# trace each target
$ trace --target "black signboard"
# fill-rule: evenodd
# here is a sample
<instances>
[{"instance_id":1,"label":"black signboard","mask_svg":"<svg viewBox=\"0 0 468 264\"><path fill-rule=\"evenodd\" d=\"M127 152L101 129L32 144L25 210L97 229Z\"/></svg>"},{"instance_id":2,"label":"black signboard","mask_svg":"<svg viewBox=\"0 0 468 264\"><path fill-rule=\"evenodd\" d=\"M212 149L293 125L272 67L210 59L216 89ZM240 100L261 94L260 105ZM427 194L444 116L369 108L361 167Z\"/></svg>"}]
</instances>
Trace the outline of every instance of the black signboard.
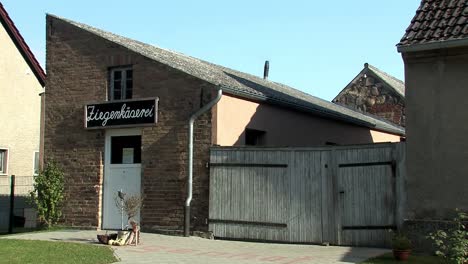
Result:
<instances>
[{"instance_id":1,"label":"black signboard","mask_svg":"<svg viewBox=\"0 0 468 264\"><path fill-rule=\"evenodd\" d=\"M155 124L157 122L158 102L158 98L153 98L151 99L133 100L109 102L103 103L89 104L85 105L85 128L91 129L95 129L113 127L129 127Z\"/></svg>"}]
</instances>

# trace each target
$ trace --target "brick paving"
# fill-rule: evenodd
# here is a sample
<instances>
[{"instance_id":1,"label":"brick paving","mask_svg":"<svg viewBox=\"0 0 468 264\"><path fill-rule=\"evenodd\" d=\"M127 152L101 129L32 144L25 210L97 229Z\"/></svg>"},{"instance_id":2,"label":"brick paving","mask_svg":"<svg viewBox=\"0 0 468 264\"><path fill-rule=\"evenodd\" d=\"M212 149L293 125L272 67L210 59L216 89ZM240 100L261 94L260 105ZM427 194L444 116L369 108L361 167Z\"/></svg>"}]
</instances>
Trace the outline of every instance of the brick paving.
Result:
<instances>
[{"instance_id":1,"label":"brick paving","mask_svg":"<svg viewBox=\"0 0 468 264\"><path fill-rule=\"evenodd\" d=\"M229 264L240 263L267 263L286 264L315 263L319 264L344 263L358 263L368 258L389 252L385 249L341 247L327 246L262 243L216 240L211 240L195 237L188 238L146 233L142 233L140 245L136 246L113 247L115 255L122 261L118 263L172 263L176 264L183 263L200 264L223 263ZM7 236L2 238L30 239L87 243L97 243L96 237L97 231L83 231L72 230L68 231L60 231L36 233L29 233Z\"/></svg>"}]
</instances>

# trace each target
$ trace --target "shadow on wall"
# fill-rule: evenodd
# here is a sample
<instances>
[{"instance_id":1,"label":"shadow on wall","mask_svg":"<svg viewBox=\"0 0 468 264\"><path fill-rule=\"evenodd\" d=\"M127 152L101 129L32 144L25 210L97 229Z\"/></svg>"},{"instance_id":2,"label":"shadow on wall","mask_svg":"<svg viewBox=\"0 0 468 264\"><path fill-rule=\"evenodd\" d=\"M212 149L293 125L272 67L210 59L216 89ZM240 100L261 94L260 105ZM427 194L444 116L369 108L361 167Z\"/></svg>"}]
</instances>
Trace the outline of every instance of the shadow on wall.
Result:
<instances>
[{"instance_id":1,"label":"shadow on wall","mask_svg":"<svg viewBox=\"0 0 468 264\"><path fill-rule=\"evenodd\" d=\"M14 214L14 224L13 228L32 228L36 227L37 216L36 215L36 210L29 204L27 196L20 195L16 196L15 194L14 201L14 208L13 212ZM10 195L0 195L0 233L7 233L9 225L10 209Z\"/></svg>"},{"instance_id":2,"label":"shadow on wall","mask_svg":"<svg viewBox=\"0 0 468 264\"><path fill-rule=\"evenodd\" d=\"M374 142L369 129L345 124L299 112L283 109L269 105L261 104L257 108L255 113L250 119L242 133L238 137L234 145L239 146L246 145L247 141L260 143L252 145L283 147L308 147L330 145L366 144Z\"/></svg>"},{"instance_id":3,"label":"shadow on wall","mask_svg":"<svg viewBox=\"0 0 468 264\"><path fill-rule=\"evenodd\" d=\"M303 112L288 109L268 104L259 104L254 113L245 127L248 129L255 130L259 134L264 131L261 141L263 146L289 147L305 147L331 145L366 144L373 143L373 139L368 128L358 126L344 123ZM238 82L277 99L285 98L296 103L300 101L286 94L277 91L273 91L266 87L243 78L228 73L224 73ZM234 135L238 138L233 145L239 146L246 145L246 139L248 136L245 130L239 135ZM243 118L240 111L238 118ZM243 116L248 120L249 116ZM227 134L232 132L225 131Z\"/></svg>"}]
</instances>

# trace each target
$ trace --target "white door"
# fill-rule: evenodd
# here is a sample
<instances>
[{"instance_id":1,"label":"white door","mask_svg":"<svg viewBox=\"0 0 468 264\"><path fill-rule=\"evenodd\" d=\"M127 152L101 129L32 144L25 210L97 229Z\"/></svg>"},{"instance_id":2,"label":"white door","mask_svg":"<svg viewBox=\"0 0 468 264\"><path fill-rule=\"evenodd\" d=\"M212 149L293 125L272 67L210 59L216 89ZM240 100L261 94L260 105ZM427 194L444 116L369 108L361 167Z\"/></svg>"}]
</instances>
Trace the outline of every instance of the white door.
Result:
<instances>
[{"instance_id":1,"label":"white door","mask_svg":"<svg viewBox=\"0 0 468 264\"><path fill-rule=\"evenodd\" d=\"M105 146L105 159L103 191L103 214L102 229L120 229L122 224L122 216L120 211L116 205L116 201L119 190L127 195L141 195L141 129L115 129L106 131ZM123 218L123 226L127 226L127 216L124 211ZM139 214L135 218L139 222Z\"/></svg>"}]
</instances>

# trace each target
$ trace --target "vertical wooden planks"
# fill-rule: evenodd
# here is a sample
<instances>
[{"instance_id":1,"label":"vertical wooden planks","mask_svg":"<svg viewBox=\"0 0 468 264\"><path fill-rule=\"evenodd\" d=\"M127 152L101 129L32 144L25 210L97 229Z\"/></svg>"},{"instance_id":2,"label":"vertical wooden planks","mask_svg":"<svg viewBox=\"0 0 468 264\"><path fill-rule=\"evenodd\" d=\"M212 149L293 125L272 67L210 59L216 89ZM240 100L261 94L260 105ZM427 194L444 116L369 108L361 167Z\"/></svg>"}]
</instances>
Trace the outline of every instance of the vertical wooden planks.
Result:
<instances>
[{"instance_id":1,"label":"vertical wooden planks","mask_svg":"<svg viewBox=\"0 0 468 264\"><path fill-rule=\"evenodd\" d=\"M215 147L211 150L210 161L210 221L209 228L217 237L238 238L313 243L329 242L333 244L352 245L381 246L385 245L387 231L378 228L394 225L397 219L402 219L402 211L404 199L399 196L403 193L404 175L404 144L378 144L374 145L326 147L318 148L259 148ZM396 179L392 174L392 162L395 158L396 162Z\"/></svg>"},{"instance_id":2,"label":"vertical wooden planks","mask_svg":"<svg viewBox=\"0 0 468 264\"><path fill-rule=\"evenodd\" d=\"M392 171L392 161L394 157L392 153L393 145L385 146L372 146L349 149L341 149L337 156L339 160L339 176L338 185L342 194L338 195L342 204L341 211L342 239L341 244L346 245L369 246L386 246L385 238L388 234L386 228L393 226L395 221L395 200L394 179Z\"/></svg>"},{"instance_id":3,"label":"vertical wooden planks","mask_svg":"<svg viewBox=\"0 0 468 264\"><path fill-rule=\"evenodd\" d=\"M212 149L211 164L245 164L245 166L211 166L210 189L210 228L216 236L238 238L262 239L266 240L285 239L278 233L285 233L277 227L284 219L285 214L284 197L285 189L283 168L279 167L257 166L249 166L249 164L271 164L275 165L278 161L279 152L251 150Z\"/></svg>"},{"instance_id":4,"label":"vertical wooden planks","mask_svg":"<svg viewBox=\"0 0 468 264\"><path fill-rule=\"evenodd\" d=\"M398 143L394 145L395 149L394 157L396 162L395 174L395 181L396 189L395 187L396 199L396 210L395 215L396 219L395 219L398 229L401 229L403 224L403 220L405 217L404 213L405 209L406 199L405 183L406 179L406 144L402 143Z\"/></svg>"}]
</instances>

